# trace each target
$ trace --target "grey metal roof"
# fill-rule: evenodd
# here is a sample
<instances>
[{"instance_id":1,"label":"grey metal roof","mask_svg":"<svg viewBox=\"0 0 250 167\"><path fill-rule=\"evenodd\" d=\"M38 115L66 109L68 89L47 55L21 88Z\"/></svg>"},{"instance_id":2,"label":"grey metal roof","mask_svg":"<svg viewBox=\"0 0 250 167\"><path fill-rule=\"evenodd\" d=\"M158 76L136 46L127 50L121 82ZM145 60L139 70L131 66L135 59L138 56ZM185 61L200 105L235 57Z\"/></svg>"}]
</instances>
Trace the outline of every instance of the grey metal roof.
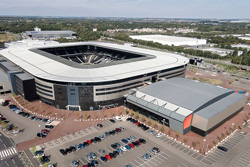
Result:
<instances>
[{"instance_id":1,"label":"grey metal roof","mask_svg":"<svg viewBox=\"0 0 250 167\"><path fill-rule=\"evenodd\" d=\"M228 89L211 85L205 83L199 82L193 80L182 78L173 78L162 81L161 81L142 88L137 91L139 91L162 100L166 101L190 110L194 111L197 109L201 109L201 106L205 106L210 104L214 102L214 100L219 100L224 97L234 92L233 90Z\"/></svg>"},{"instance_id":2,"label":"grey metal roof","mask_svg":"<svg viewBox=\"0 0 250 167\"><path fill-rule=\"evenodd\" d=\"M16 76L22 80L28 80L33 79L35 78L30 75L26 73L18 73L20 74L15 74L15 76Z\"/></svg>"},{"instance_id":3,"label":"grey metal roof","mask_svg":"<svg viewBox=\"0 0 250 167\"><path fill-rule=\"evenodd\" d=\"M72 34L76 34L76 32L68 30L64 30L66 31L26 31L24 32L28 35L59 35Z\"/></svg>"},{"instance_id":4,"label":"grey metal roof","mask_svg":"<svg viewBox=\"0 0 250 167\"><path fill-rule=\"evenodd\" d=\"M195 113L195 114L208 119L212 117L220 112L224 110L230 106L237 102L243 98L246 98L246 96L241 94L234 93L224 98L219 101L216 102L211 105L210 105L207 107Z\"/></svg>"},{"instance_id":5,"label":"grey metal roof","mask_svg":"<svg viewBox=\"0 0 250 167\"><path fill-rule=\"evenodd\" d=\"M155 104L153 104L147 101L134 96L135 95L128 95L127 97L127 101L131 103L147 110L151 112L164 118L168 118L168 120L171 116L171 118L176 120L180 122L182 122L184 121L186 117L177 113L173 112L169 110L159 106Z\"/></svg>"},{"instance_id":6,"label":"grey metal roof","mask_svg":"<svg viewBox=\"0 0 250 167\"><path fill-rule=\"evenodd\" d=\"M2 63L2 67L3 66L9 71L14 71L19 70L19 68L13 64L9 62L5 61L4 62L0 62L1 65Z\"/></svg>"}]
</instances>

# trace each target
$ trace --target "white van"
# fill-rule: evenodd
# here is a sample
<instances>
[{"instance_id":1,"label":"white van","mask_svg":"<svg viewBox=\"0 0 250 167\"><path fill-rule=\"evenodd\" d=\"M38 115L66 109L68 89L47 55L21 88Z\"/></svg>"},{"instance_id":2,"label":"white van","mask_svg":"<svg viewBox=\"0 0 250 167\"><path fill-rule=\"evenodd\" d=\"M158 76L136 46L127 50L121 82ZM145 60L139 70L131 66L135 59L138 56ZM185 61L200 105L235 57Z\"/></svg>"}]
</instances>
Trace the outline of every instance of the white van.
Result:
<instances>
[{"instance_id":1,"label":"white van","mask_svg":"<svg viewBox=\"0 0 250 167\"><path fill-rule=\"evenodd\" d=\"M0 103L1 105L6 101L4 99L0 99Z\"/></svg>"}]
</instances>

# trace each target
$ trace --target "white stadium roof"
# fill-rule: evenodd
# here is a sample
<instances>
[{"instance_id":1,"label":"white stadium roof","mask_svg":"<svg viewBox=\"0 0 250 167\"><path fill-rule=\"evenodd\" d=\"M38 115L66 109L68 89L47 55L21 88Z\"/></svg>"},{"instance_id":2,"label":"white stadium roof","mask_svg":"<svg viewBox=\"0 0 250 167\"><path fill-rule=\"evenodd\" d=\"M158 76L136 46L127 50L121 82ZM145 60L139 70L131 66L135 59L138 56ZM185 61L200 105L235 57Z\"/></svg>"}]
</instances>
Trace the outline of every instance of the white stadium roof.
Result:
<instances>
[{"instance_id":1,"label":"white stadium roof","mask_svg":"<svg viewBox=\"0 0 250 167\"><path fill-rule=\"evenodd\" d=\"M51 43L47 46L45 42L39 45L31 45L27 44L17 45L11 45L7 48L0 51L0 54L15 64L36 77L53 81L70 82L101 82L110 81L128 78L133 76L142 75L152 72L174 67L184 65L188 63L188 59L182 56L176 54L156 51L145 49L121 45L107 43L95 42L80 42L76 43L64 43L60 44L56 43ZM111 49L121 50L126 51L137 53L144 55L151 55L155 56L155 58L144 60L106 66L95 68L76 68L52 59L32 51L29 49L37 49L51 47L57 47L76 46L79 45L94 45L102 47L107 47Z\"/></svg>"},{"instance_id":2,"label":"white stadium roof","mask_svg":"<svg viewBox=\"0 0 250 167\"><path fill-rule=\"evenodd\" d=\"M133 39L143 40L147 41L151 41L160 43L164 45L169 45L169 46L173 45L176 46L187 45L191 46L196 45L203 45L207 43L206 39L201 39L185 37L170 36L164 35L131 35L133 36L129 36Z\"/></svg>"}]
</instances>

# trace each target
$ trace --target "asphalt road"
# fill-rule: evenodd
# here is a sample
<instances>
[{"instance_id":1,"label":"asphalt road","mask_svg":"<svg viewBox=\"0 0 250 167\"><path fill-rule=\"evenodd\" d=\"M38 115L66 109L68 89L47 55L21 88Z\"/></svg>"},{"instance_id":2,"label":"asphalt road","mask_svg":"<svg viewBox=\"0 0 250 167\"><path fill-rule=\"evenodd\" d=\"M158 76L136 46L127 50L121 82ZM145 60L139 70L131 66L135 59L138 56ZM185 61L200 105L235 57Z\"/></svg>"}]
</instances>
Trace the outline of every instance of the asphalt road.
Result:
<instances>
[{"instance_id":1,"label":"asphalt road","mask_svg":"<svg viewBox=\"0 0 250 167\"><path fill-rule=\"evenodd\" d=\"M24 167L24 166L16 154L15 156L2 160L1 158L0 163L0 167Z\"/></svg>"},{"instance_id":2,"label":"asphalt road","mask_svg":"<svg viewBox=\"0 0 250 167\"><path fill-rule=\"evenodd\" d=\"M2 150L13 146L13 141L5 136L5 135L0 132L0 150Z\"/></svg>"}]
</instances>

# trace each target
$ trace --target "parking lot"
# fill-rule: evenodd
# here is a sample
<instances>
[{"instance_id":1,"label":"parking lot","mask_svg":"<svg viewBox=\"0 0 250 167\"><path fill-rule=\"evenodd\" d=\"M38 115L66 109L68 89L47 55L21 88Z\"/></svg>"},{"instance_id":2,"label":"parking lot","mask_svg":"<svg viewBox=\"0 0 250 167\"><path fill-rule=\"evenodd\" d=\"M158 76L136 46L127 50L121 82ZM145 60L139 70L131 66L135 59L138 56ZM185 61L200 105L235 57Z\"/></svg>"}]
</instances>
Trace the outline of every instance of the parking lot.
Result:
<instances>
[{"instance_id":1,"label":"parking lot","mask_svg":"<svg viewBox=\"0 0 250 167\"><path fill-rule=\"evenodd\" d=\"M231 167L249 167L250 165L250 149L249 149L236 161L235 161Z\"/></svg>"},{"instance_id":2,"label":"parking lot","mask_svg":"<svg viewBox=\"0 0 250 167\"><path fill-rule=\"evenodd\" d=\"M97 155L97 159L99 166L112 167L123 167L126 165L130 165L134 167L152 167L150 166L159 167L173 166L182 167L188 167L199 166L197 161L189 161L185 160L185 156L177 155L169 150L165 146L158 143L159 139L154 136L149 134L148 131L144 131L140 128L131 123L126 121L114 123L114 124L108 121L103 123L104 127L102 128L95 127L89 128L94 131L88 130L92 133L82 135L82 137L77 137L73 140L69 140L68 142L62 142L59 144L55 144L55 141L53 146L45 148L45 155L51 155L51 163L57 163L58 166L63 167L73 166L71 162L74 160L78 160L80 165L85 165L91 161L86 157L91 151ZM111 147L111 144L115 143L119 143L121 147L125 145L121 140L130 136L134 136L136 140L142 138L146 140L146 144L141 144L140 146L132 148L132 149L124 152L116 157L106 162L102 161L100 157L116 150ZM104 133L119 127L124 127L126 130L117 134L108 136L100 142L90 144L89 146L77 151L75 151L64 156L58 151L61 149L65 149L72 146L82 143L89 139L91 139ZM155 155L149 152L154 146L160 149L160 153ZM145 153L149 153L152 157L146 160L142 159L142 157ZM105 154L103 155L98 152L99 148L105 150ZM46 143L45 146L49 146Z\"/></svg>"},{"instance_id":3,"label":"parking lot","mask_svg":"<svg viewBox=\"0 0 250 167\"><path fill-rule=\"evenodd\" d=\"M221 146L226 147L228 150L229 151L237 144L246 136L246 133L243 133L239 131L236 131L231 137L221 144ZM207 165L212 165L222 158L227 152L225 152L219 149L217 149L215 150L202 159L201 162L202 162Z\"/></svg>"}]
</instances>

